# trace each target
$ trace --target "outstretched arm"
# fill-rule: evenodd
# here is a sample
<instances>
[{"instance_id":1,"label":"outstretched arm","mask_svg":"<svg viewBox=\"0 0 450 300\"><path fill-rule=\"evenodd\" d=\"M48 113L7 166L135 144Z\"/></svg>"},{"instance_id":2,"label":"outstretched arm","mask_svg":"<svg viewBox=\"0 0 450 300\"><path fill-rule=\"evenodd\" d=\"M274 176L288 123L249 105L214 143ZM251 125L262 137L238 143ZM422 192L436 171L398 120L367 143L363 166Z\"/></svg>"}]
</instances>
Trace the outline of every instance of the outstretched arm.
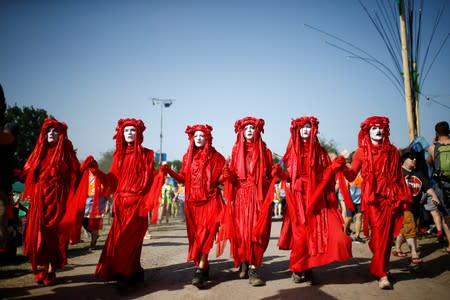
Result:
<instances>
[{"instance_id":1,"label":"outstretched arm","mask_svg":"<svg viewBox=\"0 0 450 300\"><path fill-rule=\"evenodd\" d=\"M185 177L181 174L178 173L171 169L170 165L166 164L161 166L160 171L163 172L164 175L168 174L172 177L178 182L185 183Z\"/></svg>"}]
</instances>

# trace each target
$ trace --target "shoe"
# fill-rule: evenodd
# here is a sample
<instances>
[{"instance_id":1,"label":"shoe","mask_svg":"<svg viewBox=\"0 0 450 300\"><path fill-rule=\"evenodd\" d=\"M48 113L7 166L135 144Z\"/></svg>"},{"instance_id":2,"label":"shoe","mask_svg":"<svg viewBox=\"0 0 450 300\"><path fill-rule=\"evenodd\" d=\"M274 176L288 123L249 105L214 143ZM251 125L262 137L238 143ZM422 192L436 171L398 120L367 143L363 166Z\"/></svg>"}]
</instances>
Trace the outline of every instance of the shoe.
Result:
<instances>
[{"instance_id":1,"label":"shoe","mask_svg":"<svg viewBox=\"0 0 450 300\"><path fill-rule=\"evenodd\" d=\"M240 279L244 279L248 277L248 270L249 268L248 263L242 263L239 268L239 277Z\"/></svg>"},{"instance_id":2,"label":"shoe","mask_svg":"<svg viewBox=\"0 0 450 300\"><path fill-rule=\"evenodd\" d=\"M436 234L437 242L440 243L444 242L444 236L442 230L438 230Z\"/></svg>"},{"instance_id":3,"label":"shoe","mask_svg":"<svg viewBox=\"0 0 450 300\"><path fill-rule=\"evenodd\" d=\"M200 289L200 288L204 287L205 281L207 281L207 277L209 272L199 268L196 268L194 272L194 276L192 280L192 285L193 285Z\"/></svg>"},{"instance_id":4,"label":"shoe","mask_svg":"<svg viewBox=\"0 0 450 300\"><path fill-rule=\"evenodd\" d=\"M418 258L411 258L411 265L416 266L417 266L423 263L422 259Z\"/></svg>"},{"instance_id":5,"label":"shoe","mask_svg":"<svg viewBox=\"0 0 450 300\"><path fill-rule=\"evenodd\" d=\"M44 285L48 286L52 286L56 284L56 276L55 272L49 272L47 276L44 280L44 282L43 280Z\"/></svg>"},{"instance_id":6,"label":"shoe","mask_svg":"<svg viewBox=\"0 0 450 300\"><path fill-rule=\"evenodd\" d=\"M292 272L292 276L291 276L294 283L302 283L306 281L306 279L303 272Z\"/></svg>"},{"instance_id":7,"label":"shoe","mask_svg":"<svg viewBox=\"0 0 450 300\"><path fill-rule=\"evenodd\" d=\"M136 284L143 282L145 277L144 275L144 271L142 268L137 271L133 272L132 272L127 281L127 283L131 285Z\"/></svg>"},{"instance_id":8,"label":"shoe","mask_svg":"<svg viewBox=\"0 0 450 300\"><path fill-rule=\"evenodd\" d=\"M393 256L400 257L406 257L407 255L407 254L402 252L402 251L393 250L392 253Z\"/></svg>"},{"instance_id":9,"label":"shoe","mask_svg":"<svg viewBox=\"0 0 450 300\"><path fill-rule=\"evenodd\" d=\"M305 282L309 285L311 286L316 284L315 280L314 279L312 269L308 269L303 272L304 276L304 282Z\"/></svg>"},{"instance_id":10,"label":"shoe","mask_svg":"<svg viewBox=\"0 0 450 300\"><path fill-rule=\"evenodd\" d=\"M265 282L261 279L259 277L256 271L256 269L249 269L248 273L249 279L250 286L251 285L256 287L259 286L264 286L265 284Z\"/></svg>"},{"instance_id":11,"label":"shoe","mask_svg":"<svg viewBox=\"0 0 450 300\"><path fill-rule=\"evenodd\" d=\"M39 272L35 275L34 280L38 283L42 284L47 277L47 270L40 270L42 271L37 271Z\"/></svg>"},{"instance_id":12,"label":"shoe","mask_svg":"<svg viewBox=\"0 0 450 300\"><path fill-rule=\"evenodd\" d=\"M364 244L365 242L366 241L362 238L358 236L356 237L352 240L356 243Z\"/></svg>"},{"instance_id":13,"label":"shoe","mask_svg":"<svg viewBox=\"0 0 450 300\"><path fill-rule=\"evenodd\" d=\"M387 278L388 277L383 277L385 278L380 279L378 283L380 289L387 290L391 290L393 288L390 282Z\"/></svg>"}]
</instances>

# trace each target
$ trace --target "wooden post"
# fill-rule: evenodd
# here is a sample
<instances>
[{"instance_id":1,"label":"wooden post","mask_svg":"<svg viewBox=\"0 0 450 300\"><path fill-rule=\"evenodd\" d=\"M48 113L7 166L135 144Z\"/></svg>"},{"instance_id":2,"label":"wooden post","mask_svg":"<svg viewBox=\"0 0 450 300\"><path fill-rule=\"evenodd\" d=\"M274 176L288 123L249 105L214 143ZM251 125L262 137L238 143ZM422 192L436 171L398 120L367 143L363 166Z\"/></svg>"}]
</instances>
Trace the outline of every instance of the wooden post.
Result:
<instances>
[{"instance_id":1,"label":"wooden post","mask_svg":"<svg viewBox=\"0 0 450 300\"><path fill-rule=\"evenodd\" d=\"M414 59L413 64L413 80L414 102L414 106L415 112L414 110L415 116L414 114L415 126L415 130L416 136L420 136L421 135L420 128L420 120L419 99L419 92L420 90L418 77L419 75L417 69L417 63Z\"/></svg>"},{"instance_id":2,"label":"wooden post","mask_svg":"<svg viewBox=\"0 0 450 300\"><path fill-rule=\"evenodd\" d=\"M406 27L404 11L404 0L400 0L400 4L399 8L400 14L400 26L401 46L402 52L403 72L404 84L405 98L407 121L408 125L409 141L412 142L416 136L415 127L414 117L413 100L410 69L408 57L408 49L407 42Z\"/></svg>"}]
</instances>

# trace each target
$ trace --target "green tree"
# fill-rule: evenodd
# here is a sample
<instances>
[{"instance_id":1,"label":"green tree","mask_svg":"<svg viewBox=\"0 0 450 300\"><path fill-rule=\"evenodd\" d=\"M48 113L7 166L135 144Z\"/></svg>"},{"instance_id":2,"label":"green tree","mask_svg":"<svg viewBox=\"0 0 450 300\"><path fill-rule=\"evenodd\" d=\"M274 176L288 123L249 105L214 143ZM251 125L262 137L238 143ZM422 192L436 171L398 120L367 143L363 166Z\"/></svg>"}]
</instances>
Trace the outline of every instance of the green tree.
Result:
<instances>
[{"instance_id":1,"label":"green tree","mask_svg":"<svg viewBox=\"0 0 450 300\"><path fill-rule=\"evenodd\" d=\"M169 161L168 163L174 171L179 172L181 170L181 166L182 162L179 160L172 160L174 161Z\"/></svg>"},{"instance_id":2,"label":"green tree","mask_svg":"<svg viewBox=\"0 0 450 300\"><path fill-rule=\"evenodd\" d=\"M12 106L8 106L6 111L5 118L6 123L16 123L19 127L19 132L17 138L17 148L16 152L17 166L21 169L34 148L43 123L48 116L47 111L43 109L35 108L33 106L29 107L23 107L21 108L16 105Z\"/></svg>"},{"instance_id":3,"label":"green tree","mask_svg":"<svg viewBox=\"0 0 450 300\"><path fill-rule=\"evenodd\" d=\"M330 140L328 141L325 139L323 139L319 138L320 144L326 149L329 154L338 154L338 152L336 144L334 140Z\"/></svg>"},{"instance_id":4,"label":"green tree","mask_svg":"<svg viewBox=\"0 0 450 300\"><path fill-rule=\"evenodd\" d=\"M111 167L114 150L109 150L101 153L101 156L99 160L98 161L99 169L106 173L109 172L109 171Z\"/></svg>"}]
</instances>

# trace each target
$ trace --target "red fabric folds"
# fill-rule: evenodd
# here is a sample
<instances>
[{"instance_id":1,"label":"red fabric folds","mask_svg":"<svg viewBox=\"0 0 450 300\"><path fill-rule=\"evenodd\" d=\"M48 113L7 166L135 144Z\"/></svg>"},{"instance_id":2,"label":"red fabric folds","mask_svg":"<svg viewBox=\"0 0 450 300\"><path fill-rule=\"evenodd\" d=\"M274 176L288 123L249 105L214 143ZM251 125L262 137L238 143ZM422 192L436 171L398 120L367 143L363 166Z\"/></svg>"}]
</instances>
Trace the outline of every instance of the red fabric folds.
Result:
<instances>
[{"instance_id":1,"label":"red fabric folds","mask_svg":"<svg viewBox=\"0 0 450 300\"><path fill-rule=\"evenodd\" d=\"M70 218L74 219L74 225L70 235L70 243L73 244L80 242L81 229L85 211L86 199L88 198L89 178L89 173L94 174L95 178L95 183L93 204L89 218L88 228L91 230L96 229L102 229L102 224L101 213L102 215L100 199L101 196L106 197L108 196L107 192L110 184L105 173L98 169L98 165L93 156L89 155L84 160L80 168L81 178L72 201L74 206L76 206L76 214Z\"/></svg>"},{"instance_id":2,"label":"red fabric folds","mask_svg":"<svg viewBox=\"0 0 450 300\"><path fill-rule=\"evenodd\" d=\"M230 242L230 251L236 267L240 264L246 262L257 267L261 265L263 255L267 247L270 235L271 222L266 222L265 228L258 228L258 242L255 242L253 236L253 230L262 214L268 213L263 208L271 178L272 164L272 153L266 146L261 137L263 130L264 120L251 117L247 117L235 122L235 131L237 135L236 141L233 147L230 165L230 171L233 179L225 183L225 194L227 205L223 219L223 229L220 233L219 242L224 245L224 238L228 238ZM249 124L253 125L255 129L252 141L246 141L244 135L244 127Z\"/></svg>"},{"instance_id":3,"label":"red fabric folds","mask_svg":"<svg viewBox=\"0 0 450 300\"><path fill-rule=\"evenodd\" d=\"M198 125L188 126L185 131L189 139L189 146L183 158L180 173L176 176L184 179L185 185L185 208L186 226L189 243L187 261L193 261L198 266L203 255L207 257L214 243L214 240L218 231L220 221L224 208L224 203L221 192L219 188L220 180L225 163L225 159L212 145L212 127L209 125L196 124ZM205 142L202 147L196 147L194 141L194 134L198 131L204 132Z\"/></svg>"},{"instance_id":4,"label":"red fabric folds","mask_svg":"<svg viewBox=\"0 0 450 300\"><path fill-rule=\"evenodd\" d=\"M112 177L115 184L113 203L114 215L113 222L95 272L95 276L105 281L114 280L124 276L129 277L133 274L142 272L140 261L143 240L148 227L148 219L145 213L154 201L148 198L151 190L155 174L153 166L154 152L142 146L144 126L142 120L130 119L120 119L116 131L116 147L110 172L108 176ZM123 132L126 126L134 126L136 131L135 141L131 143L125 143Z\"/></svg>"},{"instance_id":5,"label":"red fabric folds","mask_svg":"<svg viewBox=\"0 0 450 300\"><path fill-rule=\"evenodd\" d=\"M351 239L344 234L342 217L338 208L338 204L334 188L335 184L334 175L329 156L325 149L321 147L316 135L318 131L318 120L314 117L307 116L291 121L291 136L283 160L290 178L290 184L283 183L286 192L287 206L278 244L280 249L291 249L289 269L293 272L299 272L335 261L342 261L351 258ZM300 137L300 129L310 123L311 129L309 137L304 139Z\"/></svg>"},{"instance_id":6,"label":"red fabric folds","mask_svg":"<svg viewBox=\"0 0 450 300\"><path fill-rule=\"evenodd\" d=\"M74 191L77 181L79 165L73 146L67 135L67 125L52 118L47 118L44 122L35 147L24 167L25 184L24 199L29 198L30 204L28 215L27 231L25 241L24 254L29 257L33 272L37 272L39 267L47 268L50 263L56 268L62 268L67 262L67 248L69 234L73 224L73 219L69 216L73 216L75 207L70 203L71 195ZM47 131L51 128L55 128L58 133L58 142L54 145L50 145L47 141Z\"/></svg>"}]
</instances>

